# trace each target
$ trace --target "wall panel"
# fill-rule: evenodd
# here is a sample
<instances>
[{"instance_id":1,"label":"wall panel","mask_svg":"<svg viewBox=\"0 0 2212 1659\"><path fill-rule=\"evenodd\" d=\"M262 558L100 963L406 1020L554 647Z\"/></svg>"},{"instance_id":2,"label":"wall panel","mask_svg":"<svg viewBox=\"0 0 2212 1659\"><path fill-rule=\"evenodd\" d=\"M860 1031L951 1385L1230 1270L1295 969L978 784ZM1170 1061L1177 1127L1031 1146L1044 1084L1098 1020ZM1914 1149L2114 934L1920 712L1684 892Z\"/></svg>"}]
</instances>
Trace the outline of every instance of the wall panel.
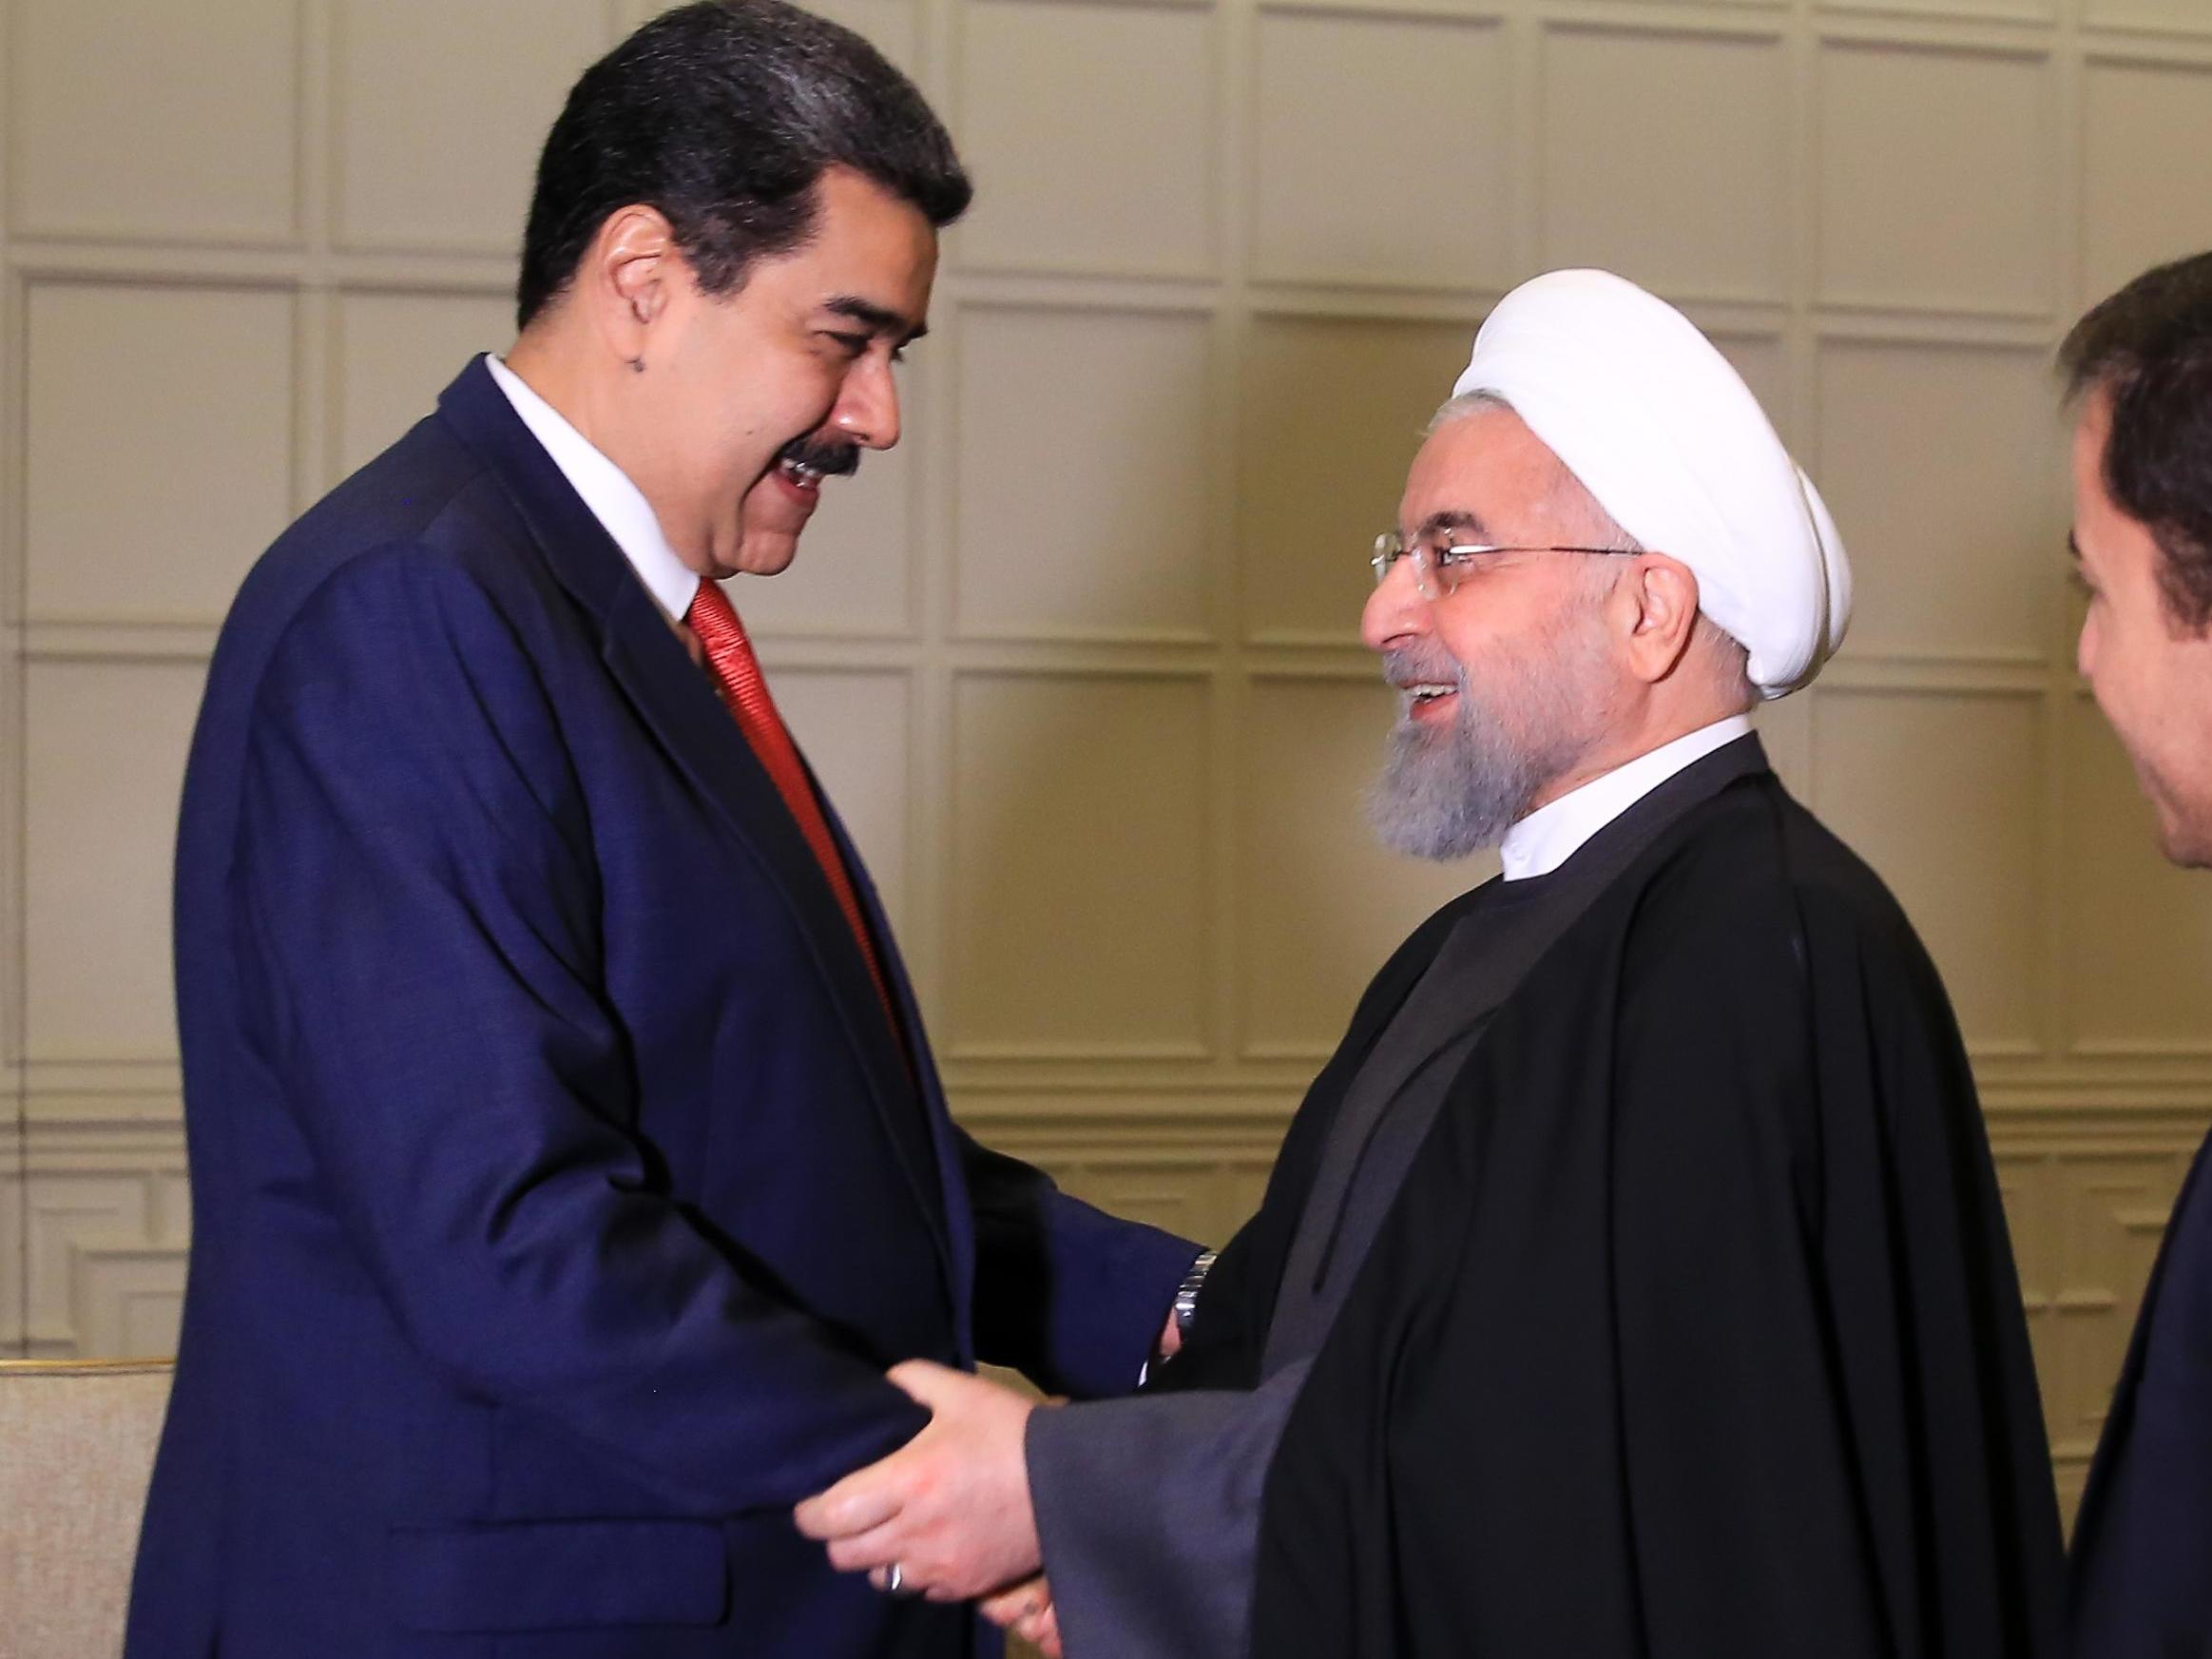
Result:
<instances>
[{"instance_id":1,"label":"wall panel","mask_svg":"<svg viewBox=\"0 0 2212 1659\"><path fill-rule=\"evenodd\" d=\"M2054 81L2050 62L2041 54L1914 48L1856 38L1822 42L1819 58L1818 210L1820 298L1836 303L2015 316L2042 316L2049 310L2057 187Z\"/></svg>"},{"instance_id":2,"label":"wall panel","mask_svg":"<svg viewBox=\"0 0 2212 1659\"><path fill-rule=\"evenodd\" d=\"M526 14L504 0L339 0L336 16L333 203L339 242L347 247L511 254L518 249L539 145L576 74L613 42L606 0L531 0Z\"/></svg>"},{"instance_id":3,"label":"wall panel","mask_svg":"<svg viewBox=\"0 0 2212 1659\"><path fill-rule=\"evenodd\" d=\"M1675 296L1772 300L1784 297L1794 205L1789 191L1788 62L1780 37L1563 29L1546 33L1541 84L1543 151L1538 178L1542 265L1601 265Z\"/></svg>"},{"instance_id":4,"label":"wall panel","mask_svg":"<svg viewBox=\"0 0 2212 1659\"><path fill-rule=\"evenodd\" d=\"M2028 565L2038 553L2051 567L2063 559L2068 509L2063 432L2048 350L2034 348L1951 347L1913 341L1831 339L1818 349L1818 478L1855 554L1854 649L1895 657L2048 662L2058 590L2049 571Z\"/></svg>"},{"instance_id":5,"label":"wall panel","mask_svg":"<svg viewBox=\"0 0 2212 1659\"><path fill-rule=\"evenodd\" d=\"M216 622L256 551L282 529L293 513L294 299L283 289L43 281L29 289L27 362L27 616L34 622Z\"/></svg>"},{"instance_id":6,"label":"wall panel","mask_svg":"<svg viewBox=\"0 0 2212 1659\"><path fill-rule=\"evenodd\" d=\"M130 240L285 243L298 233L300 0L226 0L222 5L170 7L135 0L14 0L7 93L11 168L10 223L28 235Z\"/></svg>"},{"instance_id":7,"label":"wall panel","mask_svg":"<svg viewBox=\"0 0 2212 1659\"><path fill-rule=\"evenodd\" d=\"M1511 112L1509 44L1496 23L1476 19L1317 14L1262 10L1255 25L1251 270L1261 279L1303 282L1341 282L1450 290L1499 284L1510 268Z\"/></svg>"}]
</instances>

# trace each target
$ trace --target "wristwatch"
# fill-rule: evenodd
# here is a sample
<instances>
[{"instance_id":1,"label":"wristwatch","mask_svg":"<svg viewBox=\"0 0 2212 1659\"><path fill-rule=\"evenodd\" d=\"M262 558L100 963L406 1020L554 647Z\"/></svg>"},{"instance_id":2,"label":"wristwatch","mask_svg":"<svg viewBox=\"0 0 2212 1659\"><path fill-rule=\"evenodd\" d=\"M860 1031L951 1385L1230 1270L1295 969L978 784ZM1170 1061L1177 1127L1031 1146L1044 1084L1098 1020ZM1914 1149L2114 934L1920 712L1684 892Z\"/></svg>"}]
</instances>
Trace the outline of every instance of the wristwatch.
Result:
<instances>
[{"instance_id":1,"label":"wristwatch","mask_svg":"<svg viewBox=\"0 0 2212 1659\"><path fill-rule=\"evenodd\" d=\"M1207 1249L1199 1255L1181 1283L1173 1302L1173 1316L1179 1335L1187 1338L1195 1319L1198 1299L1206 1278L1217 1257L1217 1251Z\"/></svg>"}]
</instances>

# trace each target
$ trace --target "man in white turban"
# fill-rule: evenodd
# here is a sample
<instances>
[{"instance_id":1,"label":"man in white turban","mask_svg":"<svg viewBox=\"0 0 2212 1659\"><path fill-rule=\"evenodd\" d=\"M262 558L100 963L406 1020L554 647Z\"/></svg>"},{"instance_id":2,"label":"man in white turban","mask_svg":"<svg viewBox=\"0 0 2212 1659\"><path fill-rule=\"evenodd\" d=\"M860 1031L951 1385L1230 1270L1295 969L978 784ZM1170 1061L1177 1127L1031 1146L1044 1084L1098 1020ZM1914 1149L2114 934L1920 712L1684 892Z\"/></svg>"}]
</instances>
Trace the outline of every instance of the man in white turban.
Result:
<instances>
[{"instance_id":1,"label":"man in white turban","mask_svg":"<svg viewBox=\"0 0 2212 1659\"><path fill-rule=\"evenodd\" d=\"M986 1611L1079 1659L2039 1659L2054 1642L2060 1533L2022 1306L1973 1087L1951 1009L1930 960L1882 883L1781 789L1749 725L1754 705L1809 684L1844 633L1849 565L1826 510L1732 368L1680 313L1615 276L1570 270L1534 280L1500 303L1413 464L1362 627L1402 702L1374 811L1388 842L1426 858L1500 847L1504 874L1440 910L1383 966L1294 1121L1262 1206L1190 1296L1183 1348L1134 1399L1035 1409L976 1379L904 1370L937 1415L910 1447L800 1508L837 1562L943 1596L987 1595Z\"/></svg>"}]
</instances>

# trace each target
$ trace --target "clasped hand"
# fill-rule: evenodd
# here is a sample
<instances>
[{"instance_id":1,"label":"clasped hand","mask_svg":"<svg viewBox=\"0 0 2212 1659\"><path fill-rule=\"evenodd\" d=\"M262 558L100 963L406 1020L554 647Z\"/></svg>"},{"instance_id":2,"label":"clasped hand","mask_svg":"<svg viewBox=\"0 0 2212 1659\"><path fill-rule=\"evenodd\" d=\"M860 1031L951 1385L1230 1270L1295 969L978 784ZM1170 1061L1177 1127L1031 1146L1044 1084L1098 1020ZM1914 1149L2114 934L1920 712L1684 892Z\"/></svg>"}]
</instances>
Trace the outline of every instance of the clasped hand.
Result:
<instances>
[{"instance_id":1,"label":"clasped hand","mask_svg":"<svg viewBox=\"0 0 2212 1659\"><path fill-rule=\"evenodd\" d=\"M1025 1441L1029 1418L1038 1402L994 1383L930 1361L912 1360L892 1368L888 1379L932 1413L930 1422L900 1450L798 1505L794 1515L801 1533L826 1544L831 1564L842 1572L866 1572L876 1590L890 1591L894 1565L897 1590L937 1601L978 1600L983 1614L1056 1657L1061 1649L1055 1611L1042 1571L1041 1547L1027 1471ZM1156 1346L1156 1355L1172 1356L1181 1344L1171 1315Z\"/></svg>"},{"instance_id":2,"label":"clasped hand","mask_svg":"<svg viewBox=\"0 0 2212 1659\"><path fill-rule=\"evenodd\" d=\"M798 1505L795 1513L801 1533L826 1543L831 1563L843 1572L867 1571L878 1589L888 1588L888 1573L896 1563L901 1590L940 1601L971 1600L1017 1586L1040 1572L1042 1553L1029 1487L1024 1447L1027 1421L1037 1403L996 1383L918 1360L894 1366L888 1378L932 1413L930 1422L901 1449Z\"/></svg>"}]
</instances>

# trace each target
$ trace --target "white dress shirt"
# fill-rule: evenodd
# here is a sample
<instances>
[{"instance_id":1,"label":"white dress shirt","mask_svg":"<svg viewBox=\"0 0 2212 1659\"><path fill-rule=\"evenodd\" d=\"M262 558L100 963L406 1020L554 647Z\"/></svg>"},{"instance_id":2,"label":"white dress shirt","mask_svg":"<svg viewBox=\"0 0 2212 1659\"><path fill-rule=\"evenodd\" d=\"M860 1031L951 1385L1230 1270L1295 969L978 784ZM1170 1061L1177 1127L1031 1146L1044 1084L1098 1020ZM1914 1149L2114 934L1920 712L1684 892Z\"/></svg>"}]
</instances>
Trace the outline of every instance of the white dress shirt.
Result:
<instances>
[{"instance_id":1,"label":"white dress shirt","mask_svg":"<svg viewBox=\"0 0 2212 1659\"><path fill-rule=\"evenodd\" d=\"M1558 869L1595 834L1668 778L1753 729L1749 715L1739 714L1671 741L1573 790L1519 820L1509 830L1500 847L1504 879L1510 881L1548 874Z\"/></svg>"},{"instance_id":2,"label":"white dress shirt","mask_svg":"<svg viewBox=\"0 0 2212 1659\"><path fill-rule=\"evenodd\" d=\"M486 362L495 383L598 521L622 550L653 598L673 623L683 620L702 578L683 563L669 545L647 499L623 472L493 354L486 354Z\"/></svg>"}]
</instances>

